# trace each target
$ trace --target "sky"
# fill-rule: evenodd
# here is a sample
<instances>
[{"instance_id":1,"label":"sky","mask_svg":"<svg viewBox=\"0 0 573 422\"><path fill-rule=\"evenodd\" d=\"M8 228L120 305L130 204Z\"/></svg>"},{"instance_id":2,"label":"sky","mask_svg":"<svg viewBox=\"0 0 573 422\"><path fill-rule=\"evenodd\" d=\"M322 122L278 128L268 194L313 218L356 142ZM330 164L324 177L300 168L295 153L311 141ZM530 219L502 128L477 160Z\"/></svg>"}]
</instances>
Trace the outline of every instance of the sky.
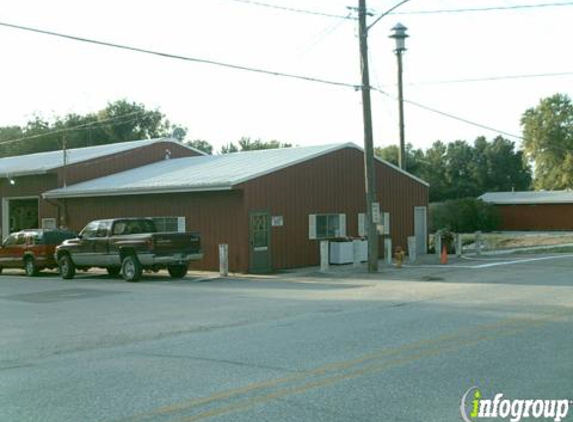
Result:
<instances>
[{"instance_id":1,"label":"sky","mask_svg":"<svg viewBox=\"0 0 573 422\"><path fill-rule=\"evenodd\" d=\"M161 2L122 0L97 2L22 0L17 2L0 0L2 22L178 55L346 83L349 87L304 81L109 48L0 26L2 65L0 80L0 126L24 124L37 113L47 119L72 113L96 112L109 103L123 98L163 112L171 122L188 128L187 139L204 139L218 148L243 136L285 142L303 146L348 142L363 143L363 130L361 93L350 86L360 86L360 67L356 20L339 17L357 17L348 7L357 7L358 0L165 0ZM369 32L371 84L390 95L372 91L374 143L378 148L398 144L397 68L391 29L399 22L408 28L403 74L405 99L493 129L489 130L405 103L405 139L416 148L429 148L434 141L473 140L480 135L492 139L500 133L519 144L521 114L544 98L559 92L573 97L573 56L570 45L573 38L573 0L410 0L374 25ZM382 13L397 4L399 0L367 0L371 13ZM493 9L451 13L439 12L447 9ZM279 7L301 9L322 14L287 11ZM523 7L560 2L561 6ZM563 73L559 76L530 76ZM274 8L255 3L279 6Z\"/></svg>"}]
</instances>

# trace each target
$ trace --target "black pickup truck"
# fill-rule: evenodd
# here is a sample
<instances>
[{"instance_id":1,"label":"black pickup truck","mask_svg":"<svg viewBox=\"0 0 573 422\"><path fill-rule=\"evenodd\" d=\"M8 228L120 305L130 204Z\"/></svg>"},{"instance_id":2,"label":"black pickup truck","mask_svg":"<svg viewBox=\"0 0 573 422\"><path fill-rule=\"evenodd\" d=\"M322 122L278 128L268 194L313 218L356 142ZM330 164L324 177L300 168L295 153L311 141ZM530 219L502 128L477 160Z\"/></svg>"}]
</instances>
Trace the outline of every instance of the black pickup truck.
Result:
<instances>
[{"instance_id":1,"label":"black pickup truck","mask_svg":"<svg viewBox=\"0 0 573 422\"><path fill-rule=\"evenodd\" d=\"M138 281L141 277L143 270L151 270L155 272L161 269L167 269L172 278L181 278L186 275L190 261L202 259L201 241L199 233L157 232L156 227L152 219L139 218L122 218L93 221L82 230L77 238L66 240L56 248L55 255L62 278L67 279L73 278L77 269L86 270L92 267L106 268L110 275L116 275L120 273L126 281Z\"/></svg>"}]
</instances>

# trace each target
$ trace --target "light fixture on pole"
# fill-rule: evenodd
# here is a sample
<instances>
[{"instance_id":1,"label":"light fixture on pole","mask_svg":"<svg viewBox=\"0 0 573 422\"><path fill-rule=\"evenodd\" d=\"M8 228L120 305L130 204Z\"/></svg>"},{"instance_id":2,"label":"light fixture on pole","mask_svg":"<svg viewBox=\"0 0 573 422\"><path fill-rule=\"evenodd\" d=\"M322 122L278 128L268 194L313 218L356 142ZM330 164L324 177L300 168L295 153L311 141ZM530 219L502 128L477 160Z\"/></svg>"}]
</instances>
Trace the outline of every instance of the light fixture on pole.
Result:
<instances>
[{"instance_id":1,"label":"light fixture on pole","mask_svg":"<svg viewBox=\"0 0 573 422\"><path fill-rule=\"evenodd\" d=\"M406 52L405 44L405 40L408 36L406 33L407 28L398 22L392 29L392 33L389 38L394 38L396 43L394 51L397 57L398 65L398 91L399 113L400 146L399 151L399 167L404 170L406 169L406 159L405 138L404 123L403 90L402 75L403 71L402 60L402 55L405 50Z\"/></svg>"}]
</instances>

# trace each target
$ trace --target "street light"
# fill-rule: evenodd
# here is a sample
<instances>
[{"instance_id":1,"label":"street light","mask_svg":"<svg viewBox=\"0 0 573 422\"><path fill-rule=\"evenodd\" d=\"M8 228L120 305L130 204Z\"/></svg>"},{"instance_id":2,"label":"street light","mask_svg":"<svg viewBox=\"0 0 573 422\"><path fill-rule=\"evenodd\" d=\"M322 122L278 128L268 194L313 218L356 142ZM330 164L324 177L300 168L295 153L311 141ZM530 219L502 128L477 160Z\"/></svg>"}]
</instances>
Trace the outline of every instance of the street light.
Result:
<instances>
[{"instance_id":1,"label":"street light","mask_svg":"<svg viewBox=\"0 0 573 422\"><path fill-rule=\"evenodd\" d=\"M399 113L400 144L399 153L399 167L404 170L406 169L406 157L405 142L404 125L403 90L402 75L403 71L402 64L402 55L405 50L406 52L405 44L405 40L408 36L406 33L407 28L398 22L392 29L392 33L389 37L395 39L396 47L394 51L397 57L398 65L398 91Z\"/></svg>"}]
</instances>

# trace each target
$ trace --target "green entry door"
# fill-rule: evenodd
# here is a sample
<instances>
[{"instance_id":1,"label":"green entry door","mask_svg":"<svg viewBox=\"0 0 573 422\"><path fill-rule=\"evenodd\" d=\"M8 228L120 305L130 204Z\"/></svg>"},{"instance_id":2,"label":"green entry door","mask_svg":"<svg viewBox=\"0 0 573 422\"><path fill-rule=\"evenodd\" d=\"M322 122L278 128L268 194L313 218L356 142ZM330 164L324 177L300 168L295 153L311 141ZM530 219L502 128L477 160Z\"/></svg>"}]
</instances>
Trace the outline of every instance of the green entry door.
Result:
<instances>
[{"instance_id":1,"label":"green entry door","mask_svg":"<svg viewBox=\"0 0 573 422\"><path fill-rule=\"evenodd\" d=\"M271 249L270 245L271 241L271 224L270 213L265 211L250 212L250 237L249 241L250 245L250 267L249 271L252 273L262 273L271 271Z\"/></svg>"}]
</instances>

